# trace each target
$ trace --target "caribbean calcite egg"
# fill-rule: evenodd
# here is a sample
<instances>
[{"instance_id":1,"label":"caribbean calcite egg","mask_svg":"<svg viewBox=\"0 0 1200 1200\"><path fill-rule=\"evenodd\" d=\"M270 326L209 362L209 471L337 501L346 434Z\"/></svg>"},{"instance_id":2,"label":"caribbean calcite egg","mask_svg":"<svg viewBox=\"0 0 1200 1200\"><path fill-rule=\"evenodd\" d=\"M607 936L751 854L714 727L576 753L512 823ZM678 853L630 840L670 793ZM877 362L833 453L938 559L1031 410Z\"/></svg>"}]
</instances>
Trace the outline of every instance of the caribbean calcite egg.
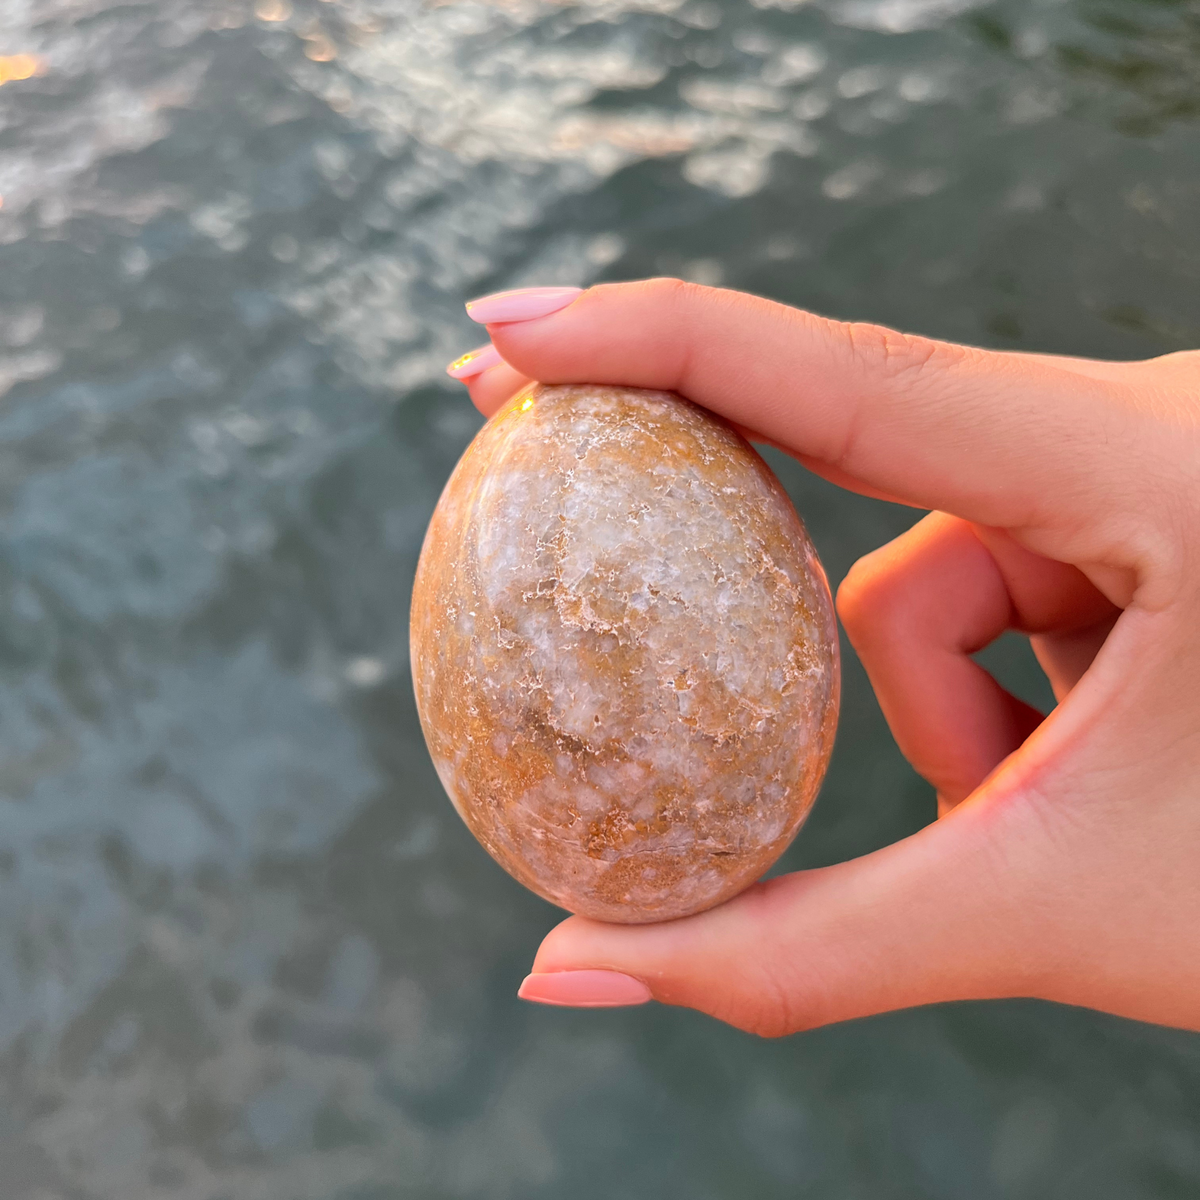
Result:
<instances>
[{"instance_id":1,"label":"caribbean calcite egg","mask_svg":"<svg viewBox=\"0 0 1200 1200\"><path fill-rule=\"evenodd\" d=\"M516 396L482 428L457 465L433 514L419 562L412 605L411 658L420 719L440 779L472 833L502 866L533 891L569 911L612 922L639 923L682 917L723 902L760 877L786 848L811 808L833 746L840 682L836 627L826 578L799 517L769 466L730 425L672 394L612 386L534 386Z\"/></svg>"}]
</instances>

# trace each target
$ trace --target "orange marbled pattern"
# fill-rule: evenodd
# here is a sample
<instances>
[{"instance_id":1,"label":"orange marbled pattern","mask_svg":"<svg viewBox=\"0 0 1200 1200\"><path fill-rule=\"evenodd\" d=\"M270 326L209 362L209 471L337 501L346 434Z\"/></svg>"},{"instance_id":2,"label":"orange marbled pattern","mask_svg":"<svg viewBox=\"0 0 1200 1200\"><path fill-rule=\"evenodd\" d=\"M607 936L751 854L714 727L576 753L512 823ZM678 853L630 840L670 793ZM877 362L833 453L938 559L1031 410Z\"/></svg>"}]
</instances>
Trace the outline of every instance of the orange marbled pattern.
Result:
<instances>
[{"instance_id":1,"label":"orange marbled pattern","mask_svg":"<svg viewBox=\"0 0 1200 1200\"><path fill-rule=\"evenodd\" d=\"M532 388L513 398L476 436L450 478L426 534L414 588L411 631L412 670L420 718L434 763L454 804L480 843L519 881L562 908L606 921L636 923L680 917L721 903L760 877L787 847L812 806L832 748L839 696L839 646L828 586L811 542L782 487L756 452L726 423L674 395L624 388L575 385Z\"/></svg>"}]
</instances>

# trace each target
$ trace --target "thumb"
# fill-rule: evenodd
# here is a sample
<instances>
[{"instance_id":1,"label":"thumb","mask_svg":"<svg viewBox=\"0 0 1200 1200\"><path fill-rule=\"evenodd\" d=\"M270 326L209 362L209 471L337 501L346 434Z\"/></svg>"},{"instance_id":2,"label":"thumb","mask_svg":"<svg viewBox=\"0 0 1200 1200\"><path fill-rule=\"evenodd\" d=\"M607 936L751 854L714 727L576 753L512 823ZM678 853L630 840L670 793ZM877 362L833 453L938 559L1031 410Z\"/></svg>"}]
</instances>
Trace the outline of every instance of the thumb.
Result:
<instances>
[{"instance_id":1,"label":"thumb","mask_svg":"<svg viewBox=\"0 0 1200 1200\"><path fill-rule=\"evenodd\" d=\"M1053 871L1037 870L1048 844L1023 803L1011 796L1004 805L969 803L908 839L854 861L768 880L708 913L652 926L618 926L572 916L547 935L519 995L546 1003L591 1006L647 999L697 1009L749 1032L770 1037L903 1007L951 1000L1044 994L1042 976L1053 958L1044 921Z\"/></svg>"}]
</instances>

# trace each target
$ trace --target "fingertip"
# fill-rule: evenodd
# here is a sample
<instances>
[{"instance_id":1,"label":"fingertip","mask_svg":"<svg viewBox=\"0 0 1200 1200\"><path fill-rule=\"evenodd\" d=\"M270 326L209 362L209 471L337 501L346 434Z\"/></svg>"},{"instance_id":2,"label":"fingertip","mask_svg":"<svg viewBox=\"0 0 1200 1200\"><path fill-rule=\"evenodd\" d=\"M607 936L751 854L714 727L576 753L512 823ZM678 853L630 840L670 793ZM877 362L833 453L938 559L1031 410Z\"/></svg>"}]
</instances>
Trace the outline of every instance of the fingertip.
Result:
<instances>
[{"instance_id":1,"label":"fingertip","mask_svg":"<svg viewBox=\"0 0 1200 1200\"><path fill-rule=\"evenodd\" d=\"M473 404L485 417L490 418L518 391L530 383L529 378L504 363L500 363L466 381Z\"/></svg>"},{"instance_id":2,"label":"fingertip","mask_svg":"<svg viewBox=\"0 0 1200 1200\"><path fill-rule=\"evenodd\" d=\"M446 368L446 372L450 377L463 382L468 382L503 361L498 351L492 343L488 342L468 352L451 362Z\"/></svg>"}]
</instances>

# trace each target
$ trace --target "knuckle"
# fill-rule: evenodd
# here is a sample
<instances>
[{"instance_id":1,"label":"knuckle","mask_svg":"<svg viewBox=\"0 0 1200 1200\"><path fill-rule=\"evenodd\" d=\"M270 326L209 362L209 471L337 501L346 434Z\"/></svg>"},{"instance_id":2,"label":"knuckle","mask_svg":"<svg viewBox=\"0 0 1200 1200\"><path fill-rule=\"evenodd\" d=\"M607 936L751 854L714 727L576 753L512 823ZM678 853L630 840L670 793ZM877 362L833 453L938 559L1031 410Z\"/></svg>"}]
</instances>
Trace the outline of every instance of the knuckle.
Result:
<instances>
[{"instance_id":1,"label":"knuckle","mask_svg":"<svg viewBox=\"0 0 1200 1200\"><path fill-rule=\"evenodd\" d=\"M775 970L760 967L752 978L745 981L745 994L738 998L736 1007L726 1019L737 1028L758 1037L772 1039L786 1036L803 1028L803 1023L797 1019L796 1005L786 981Z\"/></svg>"},{"instance_id":2,"label":"knuckle","mask_svg":"<svg viewBox=\"0 0 1200 1200\"><path fill-rule=\"evenodd\" d=\"M674 277L656 277L637 285L645 290L639 296L648 312L648 326L656 331L656 353L666 364L667 386L689 396L703 377L707 341L704 331L725 318L722 309L735 302L740 294L695 283Z\"/></svg>"},{"instance_id":3,"label":"knuckle","mask_svg":"<svg viewBox=\"0 0 1200 1200\"><path fill-rule=\"evenodd\" d=\"M671 310L685 310L704 298L705 294L711 293L713 289L675 277L655 277L644 282L647 293L655 302Z\"/></svg>"},{"instance_id":4,"label":"knuckle","mask_svg":"<svg viewBox=\"0 0 1200 1200\"><path fill-rule=\"evenodd\" d=\"M851 359L873 377L880 376L894 380L922 374L931 367L945 367L959 361L964 353L962 348L917 335L913 335L870 323L850 322L841 326Z\"/></svg>"},{"instance_id":5,"label":"knuckle","mask_svg":"<svg viewBox=\"0 0 1200 1200\"><path fill-rule=\"evenodd\" d=\"M798 973L791 955L783 954L773 932L780 927L791 903L787 876L758 882L738 898L738 903L746 908L747 929L761 931L752 935L739 956L742 968L730 974L732 986L727 993L727 1011L713 1013L728 1023L754 1036L773 1039L786 1036L819 1023L809 1012L814 991L812 973L808 970Z\"/></svg>"},{"instance_id":6,"label":"knuckle","mask_svg":"<svg viewBox=\"0 0 1200 1200\"><path fill-rule=\"evenodd\" d=\"M755 1010L732 1023L745 1032L764 1039L777 1039L799 1031L800 1027L794 1025L780 1012L768 1003L762 1003Z\"/></svg>"},{"instance_id":7,"label":"knuckle","mask_svg":"<svg viewBox=\"0 0 1200 1200\"><path fill-rule=\"evenodd\" d=\"M768 954L754 973L750 994L743 996L735 1019L730 1022L744 1031L765 1039L775 1039L820 1026L828 1020L829 1005L825 1004L819 978L810 962L801 974L793 963L781 961Z\"/></svg>"},{"instance_id":8,"label":"knuckle","mask_svg":"<svg viewBox=\"0 0 1200 1200\"><path fill-rule=\"evenodd\" d=\"M905 579L884 547L861 558L850 569L838 589L836 600L837 612L848 634L856 645L873 631L885 632L904 621L908 599Z\"/></svg>"}]
</instances>

